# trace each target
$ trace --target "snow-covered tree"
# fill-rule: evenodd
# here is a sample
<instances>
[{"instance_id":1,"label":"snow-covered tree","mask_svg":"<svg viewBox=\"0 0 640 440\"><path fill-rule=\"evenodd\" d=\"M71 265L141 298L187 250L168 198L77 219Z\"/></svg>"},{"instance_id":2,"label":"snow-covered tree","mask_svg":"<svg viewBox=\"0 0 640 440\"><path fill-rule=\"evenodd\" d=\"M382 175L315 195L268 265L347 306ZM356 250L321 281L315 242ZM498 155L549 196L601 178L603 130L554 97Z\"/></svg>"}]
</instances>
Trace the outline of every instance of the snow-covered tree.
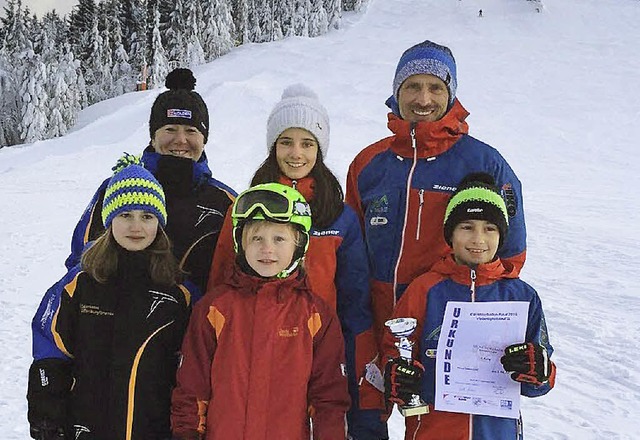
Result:
<instances>
[{"instance_id":1,"label":"snow-covered tree","mask_svg":"<svg viewBox=\"0 0 640 440\"><path fill-rule=\"evenodd\" d=\"M202 12L200 4L200 0L184 0L184 5L187 10L187 18L184 36L184 40L186 44L186 49L185 60L188 66L193 67L205 63L205 53L199 38L200 30L203 26L201 22Z\"/></svg>"},{"instance_id":2,"label":"snow-covered tree","mask_svg":"<svg viewBox=\"0 0 640 440\"><path fill-rule=\"evenodd\" d=\"M156 8L154 12L154 24L152 34L150 61L150 74L148 82L154 88L162 86L169 71L169 63L161 40L160 29L160 11Z\"/></svg>"},{"instance_id":3,"label":"snow-covered tree","mask_svg":"<svg viewBox=\"0 0 640 440\"><path fill-rule=\"evenodd\" d=\"M296 4L294 13L293 18L293 26L295 35L307 37L309 36L309 13L311 8L310 5L310 0L296 0Z\"/></svg>"},{"instance_id":4,"label":"snow-covered tree","mask_svg":"<svg viewBox=\"0 0 640 440\"><path fill-rule=\"evenodd\" d=\"M18 97L17 82L14 76L12 67L9 63L8 58L3 47L0 51L0 148L6 146L15 144L19 142L18 111Z\"/></svg>"},{"instance_id":5,"label":"snow-covered tree","mask_svg":"<svg viewBox=\"0 0 640 440\"><path fill-rule=\"evenodd\" d=\"M329 22L328 21L328 16L323 4L323 0L310 0L309 27L309 37L315 37L324 34L328 31Z\"/></svg>"},{"instance_id":6,"label":"snow-covered tree","mask_svg":"<svg viewBox=\"0 0 640 440\"><path fill-rule=\"evenodd\" d=\"M91 32L93 24L96 18L96 6L94 0L79 0L77 5L74 6L69 16L69 37L72 48L77 57L83 62L88 59L92 44L90 40Z\"/></svg>"},{"instance_id":7,"label":"snow-covered tree","mask_svg":"<svg viewBox=\"0 0 640 440\"><path fill-rule=\"evenodd\" d=\"M39 55L35 54L32 49L22 53L20 61L24 68L21 73L19 90L18 90L20 113L20 118L19 125L21 141L25 143L31 143L44 138L46 134L48 110L47 105L49 98L46 93L45 87L47 72L46 66L42 62Z\"/></svg>"},{"instance_id":8,"label":"snow-covered tree","mask_svg":"<svg viewBox=\"0 0 640 440\"><path fill-rule=\"evenodd\" d=\"M281 37L277 39L290 36L295 35L293 24L293 18L296 4L296 0L281 0L283 1L274 2L274 10L273 14L274 22L274 35Z\"/></svg>"},{"instance_id":9,"label":"snow-covered tree","mask_svg":"<svg viewBox=\"0 0 640 440\"><path fill-rule=\"evenodd\" d=\"M112 66L106 66L104 58L104 43L102 38L98 31L98 25L97 20L94 20L90 36L91 46L89 49L87 61L83 64L85 71L85 79L87 83L87 92L89 103L93 104L109 97L109 91L105 89L105 71L110 70Z\"/></svg>"},{"instance_id":10,"label":"snow-covered tree","mask_svg":"<svg viewBox=\"0 0 640 440\"><path fill-rule=\"evenodd\" d=\"M235 44L233 36L235 32L233 18L231 12L231 6L227 0L205 0L203 3L203 27L201 30L201 40L207 62L210 61L228 52L233 48Z\"/></svg>"},{"instance_id":11,"label":"snow-covered tree","mask_svg":"<svg viewBox=\"0 0 640 440\"><path fill-rule=\"evenodd\" d=\"M129 56L124 46L121 20L122 12L121 5L119 0L109 0L106 5L106 10L109 30L109 44L111 51L112 66L111 71L111 76L113 84L111 96L118 96L129 91L133 91L135 81L131 66L129 62Z\"/></svg>"},{"instance_id":12,"label":"snow-covered tree","mask_svg":"<svg viewBox=\"0 0 640 440\"><path fill-rule=\"evenodd\" d=\"M327 13L328 27L330 29L337 29L341 26L342 4L342 0L324 0L324 6Z\"/></svg>"},{"instance_id":13,"label":"snow-covered tree","mask_svg":"<svg viewBox=\"0 0 640 440\"><path fill-rule=\"evenodd\" d=\"M252 4L251 0L233 0L233 9L235 26L237 33L238 44L243 44L251 42L250 37L249 9Z\"/></svg>"},{"instance_id":14,"label":"snow-covered tree","mask_svg":"<svg viewBox=\"0 0 640 440\"><path fill-rule=\"evenodd\" d=\"M175 0L173 11L169 14L169 20L165 29L166 46L165 46L170 64L177 66L185 66L186 50L186 46L184 38L186 23L182 0Z\"/></svg>"}]
</instances>

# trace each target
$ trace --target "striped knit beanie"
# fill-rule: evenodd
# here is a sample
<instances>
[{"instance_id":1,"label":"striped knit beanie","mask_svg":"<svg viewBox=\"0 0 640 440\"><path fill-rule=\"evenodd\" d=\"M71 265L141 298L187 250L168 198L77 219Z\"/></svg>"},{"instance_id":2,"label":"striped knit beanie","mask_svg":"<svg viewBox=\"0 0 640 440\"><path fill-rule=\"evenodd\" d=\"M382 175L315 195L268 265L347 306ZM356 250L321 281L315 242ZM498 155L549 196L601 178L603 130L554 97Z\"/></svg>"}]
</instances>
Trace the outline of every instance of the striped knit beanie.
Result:
<instances>
[{"instance_id":1,"label":"striped knit beanie","mask_svg":"<svg viewBox=\"0 0 640 440\"><path fill-rule=\"evenodd\" d=\"M399 98L399 90L403 82L412 75L423 74L428 74L433 75L441 79L446 85L449 95L449 107L451 106L456 96L457 82L456 64L451 50L446 47L427 40L423 42L415 45L405 51L399 60L394 77L393 84L393 95L390 99L397 103ZM387 105L391 106L388 101Z\"/></svg>"},{"instance_id":2,"label":"striped knit beanie","mask_svg":"<svg viewBox=\"0 0 640 440\"><path fill-rule=\"evenodd\" d=\"M283 92L281 100L274 107L267 121L267 147L269 152L282 132L290 128L302 128L313 134L317 141L323 157L326 157L330 140L330 128L328 112L320 102L315 92L303 84L295 84L286 88Z\"/></svg>"},{"instance_id":3,"label":"striped knit beanie","mask_svg":"<svg viewBox=\"0 0 640 440\"><path fill-rule=\"evenodd\" d=\"M114 174L108 183L104 197L102 211L102 218L104 226L108 228L115 217L125 211L140 210L154 214L163 228L167 225L167 217L165 195L162 187L150 171L144 168L140 158L126 153L113 168Z\"/></svg>"},{"instance_id":4,"label":"striped knit beanie","mask_svg":"<svg viewBox=\"0 0 640 440\"><path fill-rule=\"evenodd\" d=\"M454 228L460 223L467 220L484 220L496 225L500 233L498 249L502 245L508 231L508 217L506 205L504 200L495 184L495 180L491 175L484 173L471 173L465 177L456 191L449 200L445 213L444 222L444 237L448 245L452 246L452 237Z\"/></svg>"}]
</instances>

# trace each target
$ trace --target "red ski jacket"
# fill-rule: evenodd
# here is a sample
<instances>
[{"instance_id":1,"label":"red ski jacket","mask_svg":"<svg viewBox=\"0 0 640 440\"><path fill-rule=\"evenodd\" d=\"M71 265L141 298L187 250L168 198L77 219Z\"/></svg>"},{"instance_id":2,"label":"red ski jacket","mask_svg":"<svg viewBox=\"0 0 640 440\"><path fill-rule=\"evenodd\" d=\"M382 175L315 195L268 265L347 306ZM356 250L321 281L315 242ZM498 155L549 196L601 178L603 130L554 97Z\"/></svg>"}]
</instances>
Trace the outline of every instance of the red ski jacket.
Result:
<instances>
[{"instance_id":1,"label":"red ski jacket","mask_svg":"<svg viewBox=\"0 0 640 440\"><path fill-rule=\"evenodd\" d=\"M313 423L313 438L319 440L346 439L345 415L350 403L345 372L343 343L339 323L333 310L309 290L306 279L297 272L283 280L272 280L249 276L237 269L226 282L210 292L195 305L182 348L182 362L177 374L177 386L172 395L172 429L175 436L187 439L199 432L207 440L262 440L283 439L298 440L310 437L309 419Z\"/></svg>"}]
</instances>

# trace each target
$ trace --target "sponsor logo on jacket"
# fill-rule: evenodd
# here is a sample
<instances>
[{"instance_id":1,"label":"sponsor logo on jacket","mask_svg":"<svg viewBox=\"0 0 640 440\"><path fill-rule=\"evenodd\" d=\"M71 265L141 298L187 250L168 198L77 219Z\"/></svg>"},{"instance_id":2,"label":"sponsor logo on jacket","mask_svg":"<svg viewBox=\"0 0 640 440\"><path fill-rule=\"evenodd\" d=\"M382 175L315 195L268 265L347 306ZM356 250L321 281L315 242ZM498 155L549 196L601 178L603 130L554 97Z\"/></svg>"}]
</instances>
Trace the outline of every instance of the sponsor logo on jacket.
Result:
<instances>
[{"instance_id":1,"label":"sponsor logo on jacket","mask_svg":"<svg viewBox=\"0 0 640 440\"><path fill-rule=\"evenodd\" d=\"M340 231L338 230L325 230L321 231L311 231L311 234L314 236L333 236L340 235Z\"/></svg>"},{"instance_id":2,"label":"sponsor logo on jacket","mask_svg":"<svg viewBox=\"0 0 640 440\"><path fill-rule=\"evenodd\" d=\"M171 302L176 304L179 302L174 297L168 294L159 291L149 290L149 292L152 296L153 300L150 310L146 318L148 319L158 307L162 304L166 302Z\"/></svg>"},{"instance_id":3,"label":"sponsor logo on jacket","mask_svg":"<svg viewBox=\"0 0 640 440\"><path fill-rule=\"evenodd\" d=\"M79 307L81 314L87 314L99 316L114 316L114 312L106 310L101 310L99 305L83 304L81 303Z\"/></svg>"},{"instance_id":4,"label":"sponsor logo on jacket","mask_svg":"<svg viewBox=\"0 0 640 440\"><path fill-rule=\"evenodd\" d=\"M388 213L389 209L389 204L387 195L385 195L372 201L368 209L369 213L372 215L369 221L371 226L380 226L388 224L388 218L384 214Z\"/></svg>"},{"instance_id":5,"label":"sponsor logo on jacket","mask_svg":"<svg viewBox=\"0 0 640 440\"><path fill-rule=\"evenodd\" d=\"M289 328L282 328L278 330L278 336L283 337L296 337L299 333L299 328L296 326Z\"/></svg>"},{"instance_id":6,"label":"sponsor logo on jacket","mask_svg":"<svg viewBox=\"0 0 640 440\"><path fill-rule=\"evenodd\" d=\"M196 206L200 211L199 217L194 226L196 227L201 223L208 217L211 216L215 216L222 217L224 216L222 212L216 209L200 205L196 205Z\"/></svg>"}]
</instances>

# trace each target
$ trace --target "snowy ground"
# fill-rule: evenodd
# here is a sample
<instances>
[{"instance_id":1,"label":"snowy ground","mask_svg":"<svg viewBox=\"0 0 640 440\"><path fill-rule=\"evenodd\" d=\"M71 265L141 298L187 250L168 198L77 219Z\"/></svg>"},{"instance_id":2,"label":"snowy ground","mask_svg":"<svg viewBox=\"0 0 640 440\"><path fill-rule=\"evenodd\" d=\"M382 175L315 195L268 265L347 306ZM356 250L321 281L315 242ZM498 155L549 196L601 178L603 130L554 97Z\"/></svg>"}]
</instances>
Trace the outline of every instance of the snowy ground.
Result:
<instances>
[{"instance_id":1,"label":"snowy ground","mask_svg":"<svg viewBox=\"0 0 640 440\"><path fill-rule=\"evenodd\" d=\"M327 162L344 182L348 165L359 149L388 134L384 101L389 96L394 67L403 50L425 38L451 46L458 63L459 99L470 112L471 134L499 148L523 181L528 229L528 258L522 277L536 287L543 300L558 367L557 387L547 396L522 402L527 439L636 439L640 430L640 371L637 366L640 331L640 289L638 285L637 207L640 100L640 3L636 0L546 0L541 13L535 13L536 3L519 0L371 0L363 14L346 14L343 29L315 39L295 38L280 42L242 47L214 62L196 69L197 88L210 106L212 133L206 149L216 177L240 191L246 187L250 176L266 154L264 137L267 114L287 84L305 82L316 90L332 115L332 141ZM72 229L98 183L109 174L111 165L123 151L140 153L148 140L147 119L157 90L129 94L85 109L75 130L63 138L0 150L0 343L5 348L0 373L0 437L11 440L28 438L25 401L27 369L30 362L30 320L45 289L62 275ZM402 439L402 420L394 416L390 425L391 439ZM484 18L476 17L482 7Z\"/></svg>"}]
</instances>

